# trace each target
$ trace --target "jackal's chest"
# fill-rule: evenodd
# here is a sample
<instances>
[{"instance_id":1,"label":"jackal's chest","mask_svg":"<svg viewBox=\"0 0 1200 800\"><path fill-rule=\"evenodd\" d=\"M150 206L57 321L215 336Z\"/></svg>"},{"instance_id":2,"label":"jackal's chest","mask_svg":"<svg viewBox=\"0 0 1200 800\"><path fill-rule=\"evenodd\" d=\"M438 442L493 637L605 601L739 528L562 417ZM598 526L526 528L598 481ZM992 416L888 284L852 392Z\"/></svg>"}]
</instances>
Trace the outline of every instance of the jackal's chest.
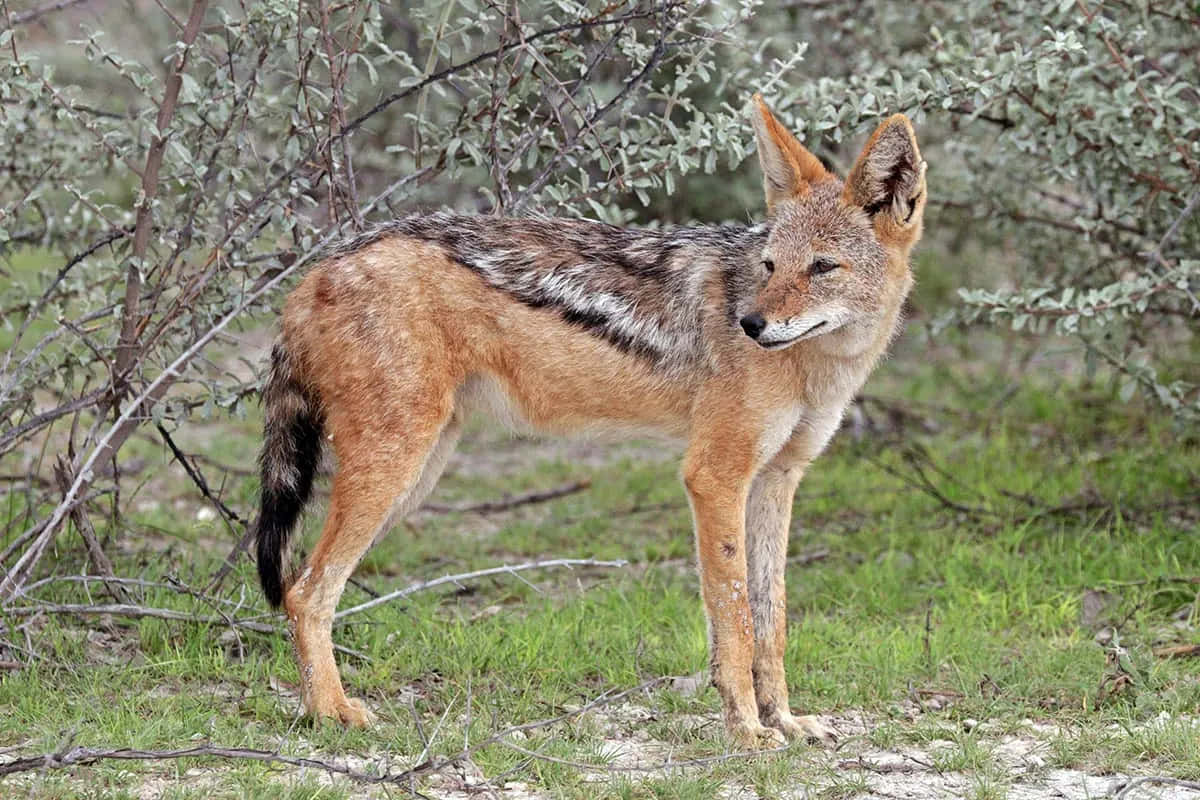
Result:
<instances>
[{"instance_id":1,"label":"jackal's chest","mask_svg":"<svg viewBox=\"0 0 1200 800\"><path fill-rule=\"evenodd\" d=\"M797 455L809 459L813 458L825 448L838 429L845 409L846 403L836 403L828 406L818 407L805 404L798 404L782 409L770 419L759 435L756 453L760 466L769 462L791 441L799 444Z\"/></svg>"}]
</instances>

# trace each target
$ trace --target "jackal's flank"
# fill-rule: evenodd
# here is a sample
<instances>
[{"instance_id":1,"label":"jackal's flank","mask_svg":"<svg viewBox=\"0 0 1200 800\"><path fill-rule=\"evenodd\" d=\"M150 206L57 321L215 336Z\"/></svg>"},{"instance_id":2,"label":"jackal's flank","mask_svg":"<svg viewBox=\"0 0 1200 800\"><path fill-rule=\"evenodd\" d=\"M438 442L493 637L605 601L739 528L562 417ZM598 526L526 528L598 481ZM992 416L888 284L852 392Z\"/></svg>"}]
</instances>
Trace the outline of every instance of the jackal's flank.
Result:
<instances>
[{"instance_id":1,"label":"jackal's flank","mask_svg":"<svg viewBox=\"0 0 1200 800\"><path fill-rule=\"evenodd\" d=\"M798 736L827 739L833 733L814 717L792 715L783 667L786 632L784 568L793 494L804 472L834 434L844 411L898 329L901 305L912 283L908 254L921 235L926 170L909 120L894 115L877 128L843 184L786 131L756 95L754 123L768 211L766 224L637 231L577 220L432 215L404 217L344 244L308 274L288 299L267 385L257 566L269 602L284 603L293 633L306 712L364 726L372 714L343 691L332 650L331 620L347 579L372 542L425 498L436 482L470 412L483 409L516 428L547 432L658 432L686 443L682 474L694 515L702 594L709 620L712 679L722 698L727 731L740 746L762 746ZM338 461L322 536L297 580L284 580L287 540L311 492L313 476L327 441Z\"/></svg>"}]
</instances>

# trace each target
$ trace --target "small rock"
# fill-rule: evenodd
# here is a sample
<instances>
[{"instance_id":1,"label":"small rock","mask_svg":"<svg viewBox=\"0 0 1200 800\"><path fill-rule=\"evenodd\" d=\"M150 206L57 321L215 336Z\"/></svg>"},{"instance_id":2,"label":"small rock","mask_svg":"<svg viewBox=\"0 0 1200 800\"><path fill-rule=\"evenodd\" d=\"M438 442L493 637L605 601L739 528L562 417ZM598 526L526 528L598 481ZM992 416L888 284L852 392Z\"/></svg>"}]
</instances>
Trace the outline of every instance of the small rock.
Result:
<instances>
[{"instance_id":1,"label":"small rock","mask_svg":"<svg viewBox=\"0 0 1200 800\"><path fill-rule=\"evenodd\" d=\"M693 696L702 692L707 685L708 681L708 677L706 673L702 671L689 676L680 676L672 677L670 681L670 687L681 695L687 697Z\"/></svg>"}]
</instances>

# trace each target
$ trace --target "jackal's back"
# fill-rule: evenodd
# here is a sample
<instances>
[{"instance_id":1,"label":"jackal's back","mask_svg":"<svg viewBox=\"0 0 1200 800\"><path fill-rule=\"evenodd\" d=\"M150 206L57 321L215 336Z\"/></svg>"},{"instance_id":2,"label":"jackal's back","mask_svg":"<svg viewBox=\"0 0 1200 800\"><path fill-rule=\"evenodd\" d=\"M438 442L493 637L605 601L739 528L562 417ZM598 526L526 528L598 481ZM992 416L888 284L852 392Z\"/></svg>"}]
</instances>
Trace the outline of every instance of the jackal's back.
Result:
<instances>
[{"instance_id":1,"label":"jackal's back","mask_svg":"<svg viewBox=\"0 0 1200 800\"><path fill-rule=\"evenodd\" d=\"M542 218L501 218L439 213L409 216L387 223L337 248L333 257L349 256L388 237L406 237L438 245L450 260L479 274L488 284L526 305L556 311L564 321L601 338L623 352L643 358L666 370L688 368L706 354L703 328L714 303L725 322L732 322L737 297L749 290L751 265L767 236L766 228L729 225L648 230L626 229L596 222Z\"/></svg>"}]
</instances>

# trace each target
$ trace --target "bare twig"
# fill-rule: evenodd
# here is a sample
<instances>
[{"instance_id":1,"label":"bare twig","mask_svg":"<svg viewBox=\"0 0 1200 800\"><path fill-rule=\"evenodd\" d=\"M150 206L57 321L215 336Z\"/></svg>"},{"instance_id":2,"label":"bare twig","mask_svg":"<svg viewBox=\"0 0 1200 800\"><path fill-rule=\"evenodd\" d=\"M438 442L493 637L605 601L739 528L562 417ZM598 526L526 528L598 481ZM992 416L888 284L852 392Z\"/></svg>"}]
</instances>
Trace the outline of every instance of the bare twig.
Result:
<instances>
[{"instance_id":1,"label":"bare twig","mask_svg":"<svg viewBox=\"0 0 1200 800\"><path fill-rule=\"evenodd\" d=\"M429 503L422 506L422 510L440 513L488 513L507 510L520 506L545 502L582 491L590 487L590 480L579 480L544 490L538 490L516 495L499 500L450 505Z\"/></svg>"},{"instance_id":2,"label":"bare twig","mask_svg":"<svg viewBox=\"0 0 1200 800\"><path fill-rule=\"evenodd\" d=\"M122 603L126 598L121 586L113 580L115 576L112 564L104 552L90 520L81 504L72 510L72 518L79 533L83 539L93 562L103 578L105 587L114 600ZM54 466L55 477L61 489L65 492L69 484L66 460L60 455Z\"/></svg>"},{"instance_id":3,"label":"bare twig","mask_svg":"<svg viewBox=\"0 0 1200 800\"><path fill-rule=\"evenodd\" d=\"M1200 782L1189 781L1163 776L1144 776L1132 779L1122 785L1114 796L1114 800L1123 800L1131 795L1132 790L1140 786L1152 784L1158 784L1196 790L1200 790Z\"/></svg>"},{"instance_id":4,"label":"bare twig","mask_svg":"<svg viewBox=\"0 0 1200 800\"><path fill-rule=\"evenodd\" d=\"M519 572L533 569L589 567L622 568L629 563L623 560L607 561L588 559L553 559L551 560L528 562L516 565L504 565L456 575L449 575L412 585L406 588L394 591L335 614L334 619L339 620L408 596L415 593L446 584L458 584L464 581L494 575L514 575Z\"/></svg>"},{"instance_id":5,"label":"bare twig","mask_svg":"<svg viewBox=\"0 0 1200 800\"><path fill-rule=\"evenodd\" d=\"M179 750L146 750L126 748L112 749L76 747L49 754L22 758L0 764L0 775L37 770L61 769L81 765L88 765L104 760L171 760L185 758L213 757L238 760L248 760L314 769L344 776L361 783L402 785L407 783L410 771L396 774L386 773L376 775L359 771L332 761L286 755L258 749L203 745Z\"/></svg>"},{"instance_id":6,"label":"bare twig","mask_svg":"<svg viewBox=\"0 0 1200 800\"><path fill-rule=\"evenodd\" d=\"M55 614L73 614L90 616L110 614L116 616L131 618L149 618L219 627L223 626L271 635L288 635L283 628L267 623L230 617L222 614L218 617L207 617L168 609L124 603L91 605L87 604L59 604L37 602L33 605L5 608L5 613L14 616L31 616L42 613ZM369 657L358 651L335 644L335 650L368 662Z\"/></svg>"},{"instance_id":7,"label":"bare twig","mask_svg":"<svg viewBox=\"0 0 1200 800\"><path fill-rule=\"evenodd\" d=\"M668 48L667 39L669 31L668 24L670 7L664 6L660 11L663 27L650 53L641 69L623 84L621 88L611 100L598 108L588 117L578 131L571 135L513 203L511 209L513 213L519 212L550 179L561 160L571 154L583 135L620 103L649 75L665 55Z\"/></svg>"},{"instance_id":8,"label":"bare twig","mask_svg":"<svg viewBox=\"0 0 1200 800\"><path fill-rule=\"evenodd\" d=\"M787 564L791 565L804 566L826 560L831 555L831 551L827 548L819 548L802 553L787 559Z\"/></svg>"},{"instance_id":9,"label":"bare twig","mask_svg":"<svg viewBox=\"0 0 1200 800\"><path fill-rule=\"evenodd\" d=\"M57 2L49 3L22 13L13 15L10 21L12 26L22 25L36 20L42 17L73 6L78 5L87 0L57 0Z\"/></svg>"},{"instance_id":10,"label":"bare twig","mask_svg":"<svg viewBox=\"0 0 1200 800\"><path fill-rule=\"evenodd\" d=\"M172 453L177 462L183 467L188 476L201 492L211 503L218 512L228 521L235 522L244 527L249 523L213 494L206 480L200 471L179 448L162 424L156 424L156 428Z\"/></svg>"},{"instance_id":11,"label":"bare twig","mask_svg":"<svg viewBox=\"0 0 1200 800\"><path fill-rule=\"evenodd\" d=\"M498 57L516 47L521 47L544 38L601 27L627 24L632 21L649 18L683 6L683 2L668 2L661 5L655 5L646 10L636 10L617 17L607 18L596 17L573 23L568 23L540 30L520 40L506 43L492 50L480 54L466 61L454 64L428 76L415 84L384 98L374 106L345 125L338 136L345 136L353 132L372 117L391 105L422 90L427 86L445 79L457 73Z\"/></svg>"}]
</instances>

